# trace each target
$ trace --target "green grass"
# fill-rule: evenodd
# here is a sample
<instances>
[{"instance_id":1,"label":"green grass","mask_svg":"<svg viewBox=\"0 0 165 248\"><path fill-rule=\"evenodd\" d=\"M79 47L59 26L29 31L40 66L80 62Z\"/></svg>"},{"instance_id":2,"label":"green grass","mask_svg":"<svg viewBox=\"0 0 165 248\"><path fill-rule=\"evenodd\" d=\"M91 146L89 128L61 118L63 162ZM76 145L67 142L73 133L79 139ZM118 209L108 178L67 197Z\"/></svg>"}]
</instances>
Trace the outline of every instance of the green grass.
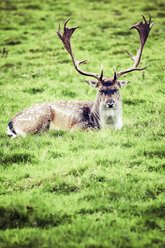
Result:
<instances>
[{"instance_id":1,"label":"green grass","mask_svg":"<svg viewBox=\"0 0 165 248\"><path fill-rule=\"evenodd\" d=\"M164 39L165 9L163 0L126 1L66 0L57 1L49 0L26 0L0 0L0 52L5 47L7 53L0 57L1 76L0 81L0 214L0 248L77 247L140 248L161 248L165 247L165 180L164 173L165 163L164 154L165 150L164 141L164 94L165 90L164 82L165 58L164 54L165 44ZM89 131L53 131L34 136L29 134L26 138L9 139L6 135L7 124L11 117L21 110L36 103L62 99L95 100L96 91L83 82L84 78L75 71L70 58L56 34L58 23L62 23L70 16L69 26L80 26L73 36L72 40L75 57L79 60L88 59L89 63L83 66L84 70L100 73L100 64L104 64L104 76L113 76L114 66L119 71L132 65L129 56L124 52L125 48L134 54L138 45L138 34L134 31L128 31L129 27L139 21L142 14L148 16L149 12L156 23L151 32L143 53L141 65L149 65L145 72L134 72L126 75L126 79L132 82L122 90L124 128L119 131L111 130Z\"/></svg>"}]
</instances>

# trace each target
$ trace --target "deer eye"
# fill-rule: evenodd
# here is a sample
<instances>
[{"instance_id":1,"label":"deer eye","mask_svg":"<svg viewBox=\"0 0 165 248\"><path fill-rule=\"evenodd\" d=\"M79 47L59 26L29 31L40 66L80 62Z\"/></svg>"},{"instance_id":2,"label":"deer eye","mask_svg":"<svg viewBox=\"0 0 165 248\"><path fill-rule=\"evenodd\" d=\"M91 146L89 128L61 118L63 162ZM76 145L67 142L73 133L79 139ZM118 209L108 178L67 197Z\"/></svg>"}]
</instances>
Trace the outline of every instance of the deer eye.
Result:
<instances>
[{"instance_id":1,"label":"deer eye","mask_svg":"<svg viewBox=\"0 0 165 248\"><path fill-rule=\"evenodd\" d=\"M103 94L103 92L100 88L99 90L99 93L102 94Z\"/></svg>"}]
</instances>

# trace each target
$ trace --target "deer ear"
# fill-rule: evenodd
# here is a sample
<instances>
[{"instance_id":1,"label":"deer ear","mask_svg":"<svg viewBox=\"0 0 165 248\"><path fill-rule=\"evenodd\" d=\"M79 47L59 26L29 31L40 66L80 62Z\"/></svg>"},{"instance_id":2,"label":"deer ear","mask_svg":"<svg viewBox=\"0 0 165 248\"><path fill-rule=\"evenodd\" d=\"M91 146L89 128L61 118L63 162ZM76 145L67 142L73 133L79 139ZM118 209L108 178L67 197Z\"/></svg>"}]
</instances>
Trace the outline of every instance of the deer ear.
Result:
<instances>
[{"instance_id":1,"label":"deer ear","mask_svg":"<svg viewBox=\"0 0 165 248\"><path fill-rule=\"evenodd\" d=\"M126 85L130 83L130 81L117 80L117 83L120 88L122 88Z\"/></svg>"},{"instance_id":2,"label":"deer ear","mask_svg":"<svg viewBox=\"0 0 165 248\"><path fill-rule=\"evenodd\" d=\"M99 85L98 80L97 82L95 81L91 81L83 80L91 86L97 88Z\"/></svg>"}]
</instances>

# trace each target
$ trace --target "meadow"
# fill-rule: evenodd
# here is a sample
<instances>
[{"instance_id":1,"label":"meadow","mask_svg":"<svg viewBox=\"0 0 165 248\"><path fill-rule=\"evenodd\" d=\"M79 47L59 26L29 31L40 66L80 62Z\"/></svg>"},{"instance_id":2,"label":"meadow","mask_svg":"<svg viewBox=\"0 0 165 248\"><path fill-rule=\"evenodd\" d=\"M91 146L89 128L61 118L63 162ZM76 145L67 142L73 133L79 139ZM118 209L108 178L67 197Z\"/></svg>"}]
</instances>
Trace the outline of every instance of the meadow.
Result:
<instances>
[{"instance_id":1,"label":"meadow","mask_svg":"<svg viewBox=\"0 0 165 248\"><path fill-rule=\"evenodd\" d=\"M165 248L165 158L164 100L165 86L164 82L165 60L164 52L165 48L164 36L165 30L165 6L163 0L126 1L106 0L25 0L0 0L0 66L1 70L0 85L0 223L0 248L52 248L56 247L65 248L142 248ZM73 132L62 130L54 130L36 135L29 135L25 138L11 139L7 137L6 132L8 121L19 111L36 103L59 100L94 100L96 95L96 89L92 89L84 82L86 78L76 72L68 55L56 33L59 22L63 24L66 19L70 17L69 27L79 26L72 38L72 44L75 57L79 60L88 59L88 63L82 66L84 70L100 73L100 64L104 65L104 75L112 77L115 66L117 71L130 67L133 63L123 49L127 48L134 55L139 44L138 32L134 30L129 30L130 26L140 21L142 13L148 18L149 12L156 23L151 32L144 49L140 66L149 66L142 72L132 72L122 78L132 82L121 90L123 104L123 117L124 127L120 130L78 131Z\"/></svg>"}]
</instances>

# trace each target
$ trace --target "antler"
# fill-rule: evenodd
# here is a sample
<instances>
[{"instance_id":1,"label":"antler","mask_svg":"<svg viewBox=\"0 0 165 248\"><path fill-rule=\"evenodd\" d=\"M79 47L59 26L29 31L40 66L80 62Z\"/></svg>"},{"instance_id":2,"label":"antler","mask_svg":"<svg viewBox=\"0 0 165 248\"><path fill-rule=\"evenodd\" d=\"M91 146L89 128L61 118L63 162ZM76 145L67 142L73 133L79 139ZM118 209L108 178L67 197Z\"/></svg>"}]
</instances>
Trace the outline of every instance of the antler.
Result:
<instances>
[{"instance_id":1,"label":"antler","mask_svg":"<svg viewBox=\"0 0 165 248\"><path fill-rule=\"evenodd\" d=\"M134 65L127 69L119 72L116 74L116 78L118 78L122 75L129 72L137 70L142 70L146 69L146 66L142 68L137 68L140 62L142 54L143 48L147 39L148 36L151 29L155 23L154 21L151 25L151 17L149 13L149 22L147 23L146 19L142 14L145 23L143 25L143 22L141 21L137 24L132 26L130 29L134 29L133 28L137 29L138 32L140 37L140 50L138 46L137 50L137 54L138 55L134 56L131 54L126 50L125 50L133 61L134 61Z\"/></svg>"},{"instance_id":2,"label":"antler","mask_svg":"<svg viewBox=\"0 0 165 248\"><path fill-rule=\"evenodd\" d=\"M79 67L80 64L87 62L87 60L86 59L81 61L76 61L73 54L71 46L71 38L73 33L78 27L71 28L67 28L66 25L70 19L67 19L64 24L64 31L63 36L60 32L60 25L59 23L59 28L57 32L57 33L59 37L62 41L64 45L64 46L68 52L71 56L73 63L74 66L77 71L81 74L86 76L90 76L95 78L101 81L103 76L103 69L101 69L101 75L99 75L95 73L86 72L81 70Z\"/></svg>"}]
</instances>

